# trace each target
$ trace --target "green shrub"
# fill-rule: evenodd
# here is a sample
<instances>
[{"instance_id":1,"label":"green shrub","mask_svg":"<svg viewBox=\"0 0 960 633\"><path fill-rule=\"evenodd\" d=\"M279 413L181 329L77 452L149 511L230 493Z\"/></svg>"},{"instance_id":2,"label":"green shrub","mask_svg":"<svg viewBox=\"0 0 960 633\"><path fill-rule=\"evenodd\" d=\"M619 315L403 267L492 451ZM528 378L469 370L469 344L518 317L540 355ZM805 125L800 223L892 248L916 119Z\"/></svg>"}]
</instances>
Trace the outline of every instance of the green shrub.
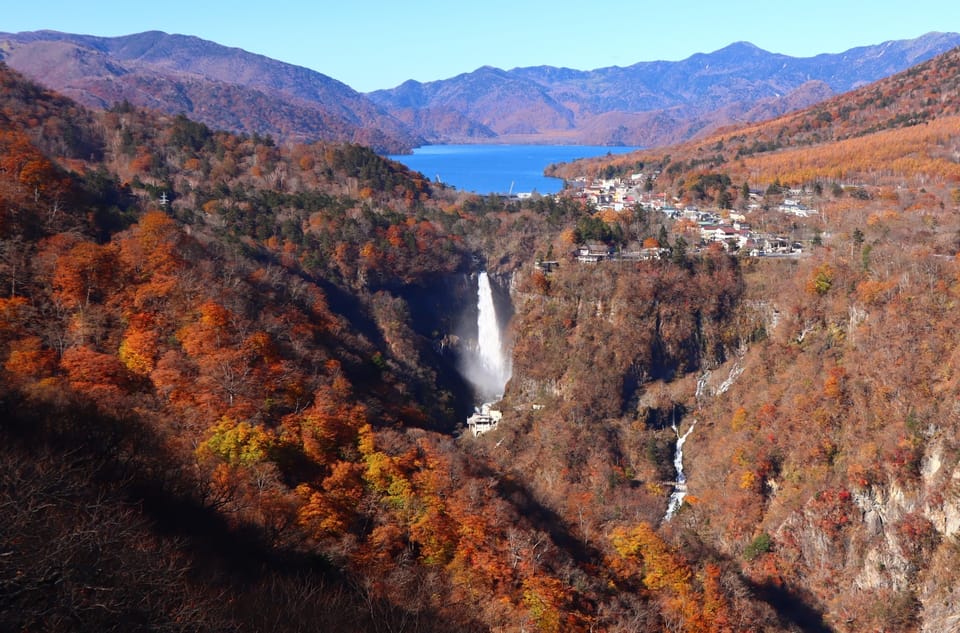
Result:
<instances>
[{"instance_id":1,"label":"green shrub","mask_svg":"<svg viewBox=\"0 0 960 633\"><path fill-rule=\"evenodd\" d=\"M772 548L772 538L768 533L764 532L759 535L744 549L743 556L746 561L751 561L763 554L769 552Z\"/></svg>"}]
</instances>

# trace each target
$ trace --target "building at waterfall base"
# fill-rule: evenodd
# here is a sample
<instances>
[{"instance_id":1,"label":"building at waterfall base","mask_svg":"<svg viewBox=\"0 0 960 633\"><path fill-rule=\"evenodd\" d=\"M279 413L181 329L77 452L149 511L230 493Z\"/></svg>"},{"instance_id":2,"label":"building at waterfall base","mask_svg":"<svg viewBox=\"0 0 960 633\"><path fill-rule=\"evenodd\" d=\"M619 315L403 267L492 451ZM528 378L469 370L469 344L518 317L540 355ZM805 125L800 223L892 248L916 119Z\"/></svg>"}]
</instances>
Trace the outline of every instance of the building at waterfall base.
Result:
<instances>
[{"instance_id":1,"label":"building at waterfall base","mask_svg":"<svg viewBox=\"0 0 960 633\"><path fill-rule=\"evenodd\" d=\"M491 409L489 404L483 404L480 409L470 416L467 420L467 427L475 438L480 436L489 431L496 429L498 424L502 418L502 411Z\"/></svg>"}]
</instances>

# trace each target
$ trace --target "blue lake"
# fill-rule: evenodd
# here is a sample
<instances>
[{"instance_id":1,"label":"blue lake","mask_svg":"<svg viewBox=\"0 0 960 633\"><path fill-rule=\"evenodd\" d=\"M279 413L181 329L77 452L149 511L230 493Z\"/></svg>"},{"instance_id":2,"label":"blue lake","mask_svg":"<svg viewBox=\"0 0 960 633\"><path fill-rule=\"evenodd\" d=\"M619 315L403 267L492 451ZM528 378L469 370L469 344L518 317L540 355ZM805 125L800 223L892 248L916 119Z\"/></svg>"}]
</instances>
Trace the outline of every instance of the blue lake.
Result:
<instances>
[{"instance_id":1,"label":"blue lake","mask_svg":"<svg viewBox=\"0 0 960 633\"><path fill-rule=\"evenodd\" d=\"M522 145L462 144L458 145L431 145L418 148L410 155L395 155L389 157L426 176L431 180L439 180L460 190L476 192L480 194L533 192L547 194L559 192L563 186L562 179L550 178L543 175L544 169L552 164L582 158L630 152L638 148L626 147L554 145Z\"/></svg>"}]
</instances>

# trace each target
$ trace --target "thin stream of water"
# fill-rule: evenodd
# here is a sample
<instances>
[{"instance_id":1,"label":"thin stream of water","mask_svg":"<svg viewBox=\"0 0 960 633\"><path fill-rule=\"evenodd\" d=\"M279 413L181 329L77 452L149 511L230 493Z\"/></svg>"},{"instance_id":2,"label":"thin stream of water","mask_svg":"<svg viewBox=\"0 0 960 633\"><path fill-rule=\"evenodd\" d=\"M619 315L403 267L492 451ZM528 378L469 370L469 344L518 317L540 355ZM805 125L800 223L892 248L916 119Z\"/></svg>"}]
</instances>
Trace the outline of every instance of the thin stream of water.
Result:
<instances>
[{"instance_id":1,"label":"thin stream of water","mask_svg":"<svg viewBox=\"0 0 960 633\"><path fill-rule=\"evenodd\" d=\"M664 521L670 521L681 506L687 493L686 478L683 469L683 446L691 432L693 431L696 425L696 420L694 419L691 425L683 435L681 436L675 423L672 427L678 438L675 451L674 461L673 461L676 473L676 479L673 491L669 499L666 513L664 517Z\"/></svg>"}]
</instances>

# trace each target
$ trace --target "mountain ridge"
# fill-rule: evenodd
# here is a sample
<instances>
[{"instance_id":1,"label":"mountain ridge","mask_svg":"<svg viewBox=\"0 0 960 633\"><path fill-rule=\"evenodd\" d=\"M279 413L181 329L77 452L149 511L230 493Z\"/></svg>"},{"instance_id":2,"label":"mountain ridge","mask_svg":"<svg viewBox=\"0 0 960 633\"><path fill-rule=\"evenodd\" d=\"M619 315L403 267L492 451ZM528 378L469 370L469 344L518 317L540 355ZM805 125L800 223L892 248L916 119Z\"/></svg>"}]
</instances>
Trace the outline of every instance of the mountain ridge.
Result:
<instances>
[{"instance_id":1,"label":"mountain ridge","mask_svg":"<svg viewBox=\"0 0 960 633\"><path fill-rule=\"evenodd\" d=\"M694 175L704 164L722 170L735 179L756 180L758 173L768 173L766 184L775 177L783 183L798 186L810 186L813 180L828 181L842 174L854 179L875 182L888 180L891 176L907 179L901 185L920 174L955 172L954 144L956 135L949 121L960 115L960 107L952 96L956 94L960 83L956 70L960 65L960 48L951 50L883 79L841 94L824 98L805 108L776 112L776 100L755 106L752 114L763 120L753 123L723 127L695 139L608 158L586 159L552 169L552 176L568 178L612 167L619 176L630 173L638 163L670 162L672 177L681 181ZM899 130L907 131L896 140L899 145L922 148L922 159L906 161L896 153L903 149L895 145L881 157L877 147L885 143L877 137ZM827 89L812 82L806 89L823 94ZM944 127L944 133L938 136L929 132ZM837 149L839 143L846 143L844 151Z\"/></svg>"},{"instance_id":2,"label":"mountain ridge","mask_svg":"<svg viewBox=\"0 0 960 633\"><path fill-rule=\"evenodd\" d=\"M571 137L570 130L588 131L586 135L572 134L576 142L655 146L693 137L689 130L708 130L737 121L717 114L734 105L746 116L753 106L781 98L793 102L782 111L810 105L823 96L822 91L804 100L793 93L809 81L823 81L835 95L897 72L960 44L960 34L935 32L910 40L889 41L873 46L854 48L841 53L799 58L768 52L748 42L736 42L711 53L697 53L677 62L660 60L584 71L543 66L504 70L485 67L445 80L422 83L408 81L395 89L375 91L368 95L394 115L411 119L410 108L432 112L452 110L472 120L478 120L502 137L509 137L510 132L495 110L483 110L475 104L487 96L476 89L476 77L501 78L502 82L523 80L527 95L536 91L552 98L569 115L565 127L557 127L549 120L525 119L524 124L544 137ZM432 142L464 141L464 137L442 130L420 128L416 131ZM674 123L650 127L650 120L663 120L666 114ZM624 130L624 118L636 121ZM472 102L468 109L459 105L464 101ZM412 104L410 95L416 93L418 100ZM615 121L605 126L602 117ZM490 83L488 92L499 88Z\"/></svg>"},{"instance_id":3,"label":"mountain ridge","mask_svg":"<svg viewBox=\"0 0 960 633\"><path fill-rule=\"evenodd\" d=\"M697 53L681 61L658 60L586 70L541 65L505 70L488 66L431 83L409 80L392 89L361 94L344 83L316 71L196 37L153 30L114 38L44 31L0 35L0 58L13 68L86 105L103 109L122 101L172 114L183 113L216 129L268 135L285 142L341 141L363 144L385 153L408 151L417 145L468 142L562 143L655 146L679 142L736 122L749 122L801 108L904 69L935 54L960 45L960 34L932 32L911 40L898 40L805 58L770 53L749 42L737 41L710 53Z\"/></svg>"},{"instance_id":4,"label":"mountain ridge","mask_svg":"<svg viewBox=\"0 0 960 633\"><path fill-rule=\"evenodd\" d=\"M0 55L13 68L89 106L103 109L123 100L170 114L184 113L217 129L276 136L282 140L307 141L326 140L361 143L386 151L398 151L421 142L406 126L345 84L315 71L191 36L152 31L113 38L45 31L0 35Z\"/></svg>"}]
</instances>

